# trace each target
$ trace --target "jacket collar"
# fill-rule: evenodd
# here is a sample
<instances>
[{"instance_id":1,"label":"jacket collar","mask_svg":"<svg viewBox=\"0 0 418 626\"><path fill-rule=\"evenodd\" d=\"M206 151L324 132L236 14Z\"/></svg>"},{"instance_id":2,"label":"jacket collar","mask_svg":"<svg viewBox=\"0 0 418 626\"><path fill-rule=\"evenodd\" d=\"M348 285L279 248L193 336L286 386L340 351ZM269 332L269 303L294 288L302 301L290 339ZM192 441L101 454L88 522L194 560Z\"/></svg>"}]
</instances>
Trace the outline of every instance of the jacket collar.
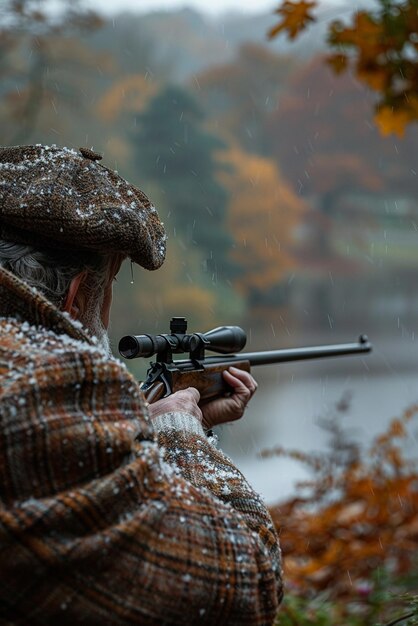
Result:
<instances>
[{"instance_id":1,"label":"jacket collar","mask_svg":"<svg viewBox=\"0 0 418 626\"><path fill-rule=\"evenodd\" d=\"M73 338L93 344L94 342L90 335L82 328L81 324L72 320L67 314L60 311L36 289L30 286L10 272L0 267L0 317L10 317L25 321L34 326L41 326L60 334L65 334Z\"/></svg>"}]
</instances>

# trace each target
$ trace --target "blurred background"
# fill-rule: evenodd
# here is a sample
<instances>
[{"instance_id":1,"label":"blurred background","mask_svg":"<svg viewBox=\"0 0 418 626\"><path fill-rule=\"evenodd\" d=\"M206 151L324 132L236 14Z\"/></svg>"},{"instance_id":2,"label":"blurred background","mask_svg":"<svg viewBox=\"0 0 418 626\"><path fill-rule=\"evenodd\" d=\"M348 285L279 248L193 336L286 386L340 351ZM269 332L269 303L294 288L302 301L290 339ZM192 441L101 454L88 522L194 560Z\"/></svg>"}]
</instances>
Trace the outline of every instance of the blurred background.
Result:
<instances>
[{"instance_id":1,"label":"blurred background","mask_svg":"<svg viewBox=\"0 0 418 626\"><path fill-rule=\"evenodd\" d=\"M353 341L365 332L375 347L370 356L257 368L254 373L261 384L242 421L219 431L222 445L270 504L288 496L303 472L296 463L277 457L260 459L260 450L278 444L303 450L322 449L325 435L317 423L344 403L340 418L360 441L367 441L418 398L416 345L418 294L417 130L412 125L403 136L381 136L373 120L374 93L349 72L337 76L324 61L326 27L331 19L343 19L353 10L349 2L319 2L317 22L294 43L281 36L269 41L267 34L275 22L275 2L165 2L111 3L8 0L0 10L0 116L3 145L36 143L91 147L104 155L104 163L144 190L156 204L168 232L168 258L162 269L152 274L126 262L116 284L111 336L115 349L121 335L167 332L171 316L186 316L190 331L203 332L220 325L240 325L247 331L249 351ZM138 361L127 363L136 376L143 379L147 365ZM407 445L416 453L417 440L412 437Z\"/></svg>"}]
</instances>

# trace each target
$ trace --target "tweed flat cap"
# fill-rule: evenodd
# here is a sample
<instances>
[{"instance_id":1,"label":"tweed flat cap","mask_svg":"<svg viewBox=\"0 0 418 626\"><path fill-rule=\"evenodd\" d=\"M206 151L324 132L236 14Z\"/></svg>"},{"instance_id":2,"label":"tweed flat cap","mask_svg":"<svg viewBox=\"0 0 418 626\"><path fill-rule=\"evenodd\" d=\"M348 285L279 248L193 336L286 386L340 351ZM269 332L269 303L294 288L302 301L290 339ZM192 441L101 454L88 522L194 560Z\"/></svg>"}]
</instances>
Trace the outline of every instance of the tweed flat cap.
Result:
<instances>
[{"instance_id":1,"label":"tweed flat cap","mask_svg":"<svg viewBox=\"0 0 418 626\"><path fill-rule=\"evenodd\" d=\"M165 233L155 208L144 193L126 181L115 172L103 166L98 162L103 157L86 148L80 148L80 153L72 149L35 145L0 148L0 237L14 242L59 249L78 249L122 253L146 269L155 270L163 263L165 256Z\"/></svg>"}]
</instances>

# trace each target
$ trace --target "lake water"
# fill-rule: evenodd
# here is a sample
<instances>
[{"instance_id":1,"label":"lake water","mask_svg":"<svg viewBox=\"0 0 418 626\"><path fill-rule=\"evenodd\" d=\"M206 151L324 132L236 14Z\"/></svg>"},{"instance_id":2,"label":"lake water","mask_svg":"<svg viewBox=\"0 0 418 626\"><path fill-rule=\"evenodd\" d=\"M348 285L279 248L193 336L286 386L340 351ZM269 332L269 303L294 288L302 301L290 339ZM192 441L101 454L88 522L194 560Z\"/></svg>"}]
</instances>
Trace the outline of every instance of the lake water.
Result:
<instances>
[{"instance_id":1,"label":"lake water","mask_svg":"<svg viewBox=\"0 0 418 626\"><path fill-rule=\"evenodd\" d=\"M233 424L223 426L220 432L221 447L234 461L257 491L262 494L270 505L294 493L294 482L309 475L294 461L276 457L264 459L259 457L260 451L278 445L304 451L325 449L327 435L318 425L319 418L330 416L336 403L345 395L351 395L350 408L346 413L339 414L345 426L363 443L370 441L374 435L383 431L393 417L398 417L409 406L418 402L418 345L408 337L374 342L374 350L372 354L361 357L346 357L293 364L286 364L253 368L253 373L259 382L259 389L250 404L243 419ZM413 437L408 443L408 453L418 456L418 438Z\"/></svg>"}]
</instances>

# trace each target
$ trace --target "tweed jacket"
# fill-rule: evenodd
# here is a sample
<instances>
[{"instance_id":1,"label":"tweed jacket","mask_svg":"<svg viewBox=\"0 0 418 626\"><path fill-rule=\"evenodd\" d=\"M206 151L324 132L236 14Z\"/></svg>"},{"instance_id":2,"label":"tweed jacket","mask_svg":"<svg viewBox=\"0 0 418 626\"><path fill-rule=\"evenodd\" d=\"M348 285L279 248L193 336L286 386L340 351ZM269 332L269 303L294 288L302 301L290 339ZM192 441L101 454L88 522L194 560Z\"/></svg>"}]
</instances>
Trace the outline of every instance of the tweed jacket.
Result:
<instances>
[{"instance_id":1,"label":"tweed jacket","mask_svg":"<svg viewBox=\"0 0 418 626\"><path fill-rule=\"evenodd\" d=\"M0 624L45 625L67 624L156 625L194 624L255 626L273 624L281 594L281 574L279 542L270 518L262 502L230 460L208 440L196 419L186 414L165 415L156 426L151 424L139 386L120 361L108 357L85 331L33 289L0 268Z\"/></svg>"}]
</instances>

